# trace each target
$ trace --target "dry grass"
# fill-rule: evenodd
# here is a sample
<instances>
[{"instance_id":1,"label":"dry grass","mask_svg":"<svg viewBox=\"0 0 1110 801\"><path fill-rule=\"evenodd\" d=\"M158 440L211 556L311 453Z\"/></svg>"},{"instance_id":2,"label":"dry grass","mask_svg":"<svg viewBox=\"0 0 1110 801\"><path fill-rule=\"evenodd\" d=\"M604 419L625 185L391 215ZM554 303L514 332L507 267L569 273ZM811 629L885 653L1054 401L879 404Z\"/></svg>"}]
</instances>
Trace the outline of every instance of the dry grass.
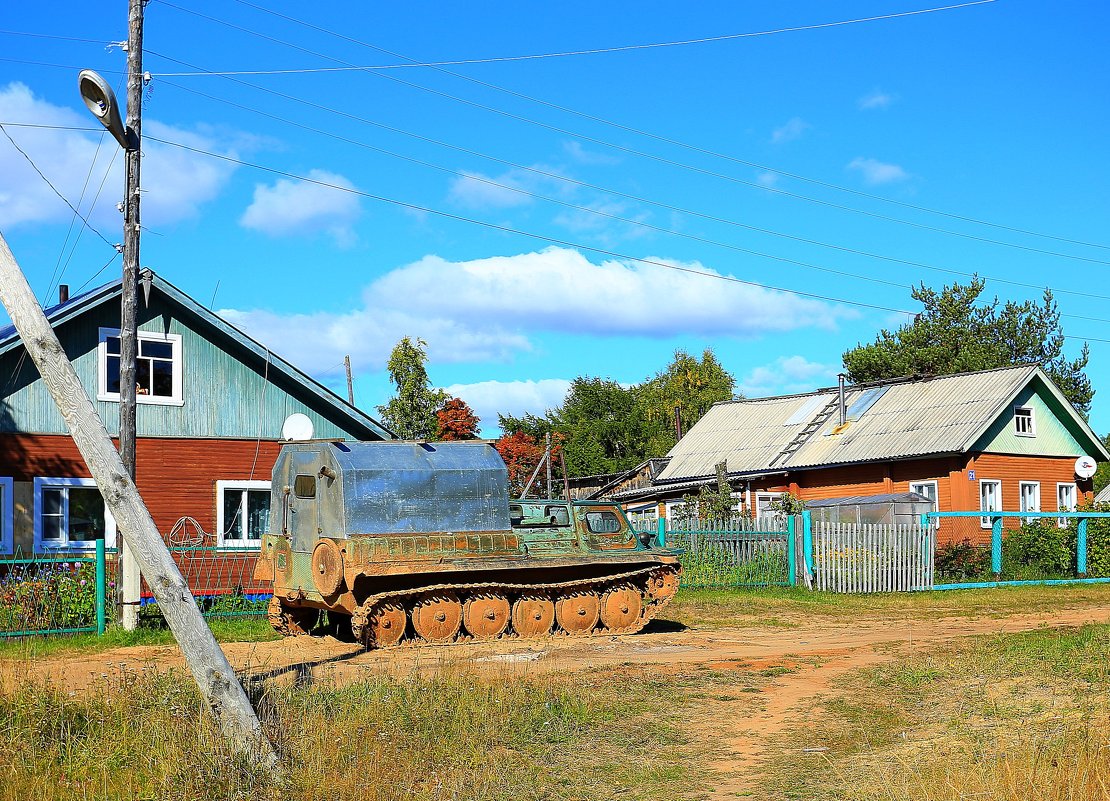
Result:
<instances>
[{"instance_id":1,"label":"dry grass","mask_svg":"<svg viewBox=\"0 0 1110 801\"><path fill-rule=\"evenodd\" d=\"M944 652L915 657L863 672L847 682L842 692L806 730L791 733L768 771L767 798L940 801L1041 799L1063 801L1110 799L1110 625L979 638ZM806 753L805 748L828 749Z\"/></svg>"},{"instance_id":2,"label":"dry grass","mask_svg":"<svg viewBox=\"0 0 1110 801\"><path fill-rule=\"evenodd\" d=\"M432 676L371 676L355 684L278 685L271 681L257 691L260 712L289 769L289 784L280 786L254 766L237 762L212 730L191 681L181 674L147 670L123 672L106 678L102 687L81 697L26 679L27 670L0 677L0 799L220 799L302 799L312 801L431 799L644 799L697 797L704 748L683 734L682 712L723 687L759 686L767 680L752 673L739 679L699 668L660 676L649 668L625 667L616 670L527 678L475 674L451 668Z\"/></svg>"}]
</instances>

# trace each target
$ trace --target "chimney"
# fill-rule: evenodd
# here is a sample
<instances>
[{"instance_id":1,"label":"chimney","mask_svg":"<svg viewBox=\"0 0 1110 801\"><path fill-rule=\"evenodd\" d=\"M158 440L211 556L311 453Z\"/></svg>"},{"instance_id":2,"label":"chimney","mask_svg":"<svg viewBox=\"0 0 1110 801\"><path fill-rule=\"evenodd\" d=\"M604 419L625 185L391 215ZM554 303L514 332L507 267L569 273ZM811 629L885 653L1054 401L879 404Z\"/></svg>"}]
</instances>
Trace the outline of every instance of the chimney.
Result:
<instances>
[{"instance_id":1,"label":"chimney","mask_svg":"<svg viewBox=\"0 0 1110 801\"><path fill-rule=\"evenodd\" d=\"M846 422L845 380L847 378L843 372L838 375L839 383L839 426L843 427Z\"/></svg>"},{"instance_id":2,"label":"chimney","mask_svg":"<svg viewBox=\"0 0 1110 801\"><path fill-rule=\"evenodd\" d=\"M60 284L58 290L58 296L59 304L66 303L69 299L69 286L66 284Z\"/></svg>"}]
</instances>

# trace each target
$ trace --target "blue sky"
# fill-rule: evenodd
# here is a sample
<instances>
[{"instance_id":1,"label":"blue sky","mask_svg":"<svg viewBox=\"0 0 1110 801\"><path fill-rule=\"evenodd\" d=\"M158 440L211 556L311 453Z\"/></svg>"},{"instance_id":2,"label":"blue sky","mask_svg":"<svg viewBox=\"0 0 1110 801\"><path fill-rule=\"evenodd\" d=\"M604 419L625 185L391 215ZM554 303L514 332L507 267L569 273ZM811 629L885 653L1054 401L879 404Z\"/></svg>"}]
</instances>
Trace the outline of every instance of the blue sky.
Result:
<instances>
[{"instance_id":1,"label":"blue sky","mask_svg":"<svg viewBox=\"0 0 1110 801\"><path fill-rule=\"evenodd\" d=\"M497 412L539 411L559 402L569 380L585 373L635 383L664 367L674 350L713 348L748 396L800 391L834 383L842 352L918 310L908 293L921 280L935 288L978 272L1001 300L1038 298L1045 285L1056 290L1071 355L1090 340L1095 431L1110 431L1110 293L1102 279L1110 260L1110 112L1104 39L1110 13L1098 2L999 0L936 12L699 43L513 61L503 57L616 48L802 27L929 9L943 4L883 1L743 3L392 4L267 2L270 14L250 2L152 1L147 8L143 236L141 262L343 393L343 355L352 355L358 404L370 410L391 394L383 365L393 344L405 334L427 340L433 381L472 403L493 435ZM126 2L21 4L0 23L0 123L88 127L92 122L76 94L76 72L89 67L120 83L126 56L105 44L126 38ZM94 286L119 274L110 246L81 224L5 138L0 137L0 227L41 300L54 299L57 283ZM121 158L107 134L8 125L6 131L107 241L120 241ZM334 69L403 64L407 61L480 63L364 70Z\"/></svg>"}]
</instances>

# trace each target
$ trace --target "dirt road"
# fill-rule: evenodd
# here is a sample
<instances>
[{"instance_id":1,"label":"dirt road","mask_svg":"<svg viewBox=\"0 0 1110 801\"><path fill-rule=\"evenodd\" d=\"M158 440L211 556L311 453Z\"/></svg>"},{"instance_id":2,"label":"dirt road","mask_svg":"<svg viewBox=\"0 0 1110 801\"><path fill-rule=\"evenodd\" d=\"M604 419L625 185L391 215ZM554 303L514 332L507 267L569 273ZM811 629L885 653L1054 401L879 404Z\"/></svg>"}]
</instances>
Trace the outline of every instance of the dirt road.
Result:
<instances>
[{"instance_id":1,"label":"dirt road","mask_svg":"<svg viewBox=\"0 0 1110 801\"><path fill-rule=\"evenodd\" d=\"M845 672L921 648L928 648L969 635L1110 622L1110 604L1080 608L1016 614L1001 618L886 619L822 620L796 627L730 627L701 630L658 621L638 635L530 642L513 640L443 646L409 646L371 653L331 638L304 637L264 643L232 643L222 646L236 669L258 676L295 679L310 676L340 681L356 680L370 672L407 673L414 670L434 670L449 665L502 674L531 674L630 663L644 663L750 669L772 667L791 668L771 682L762 695L762 709L753 716L750 704L730 710L728 701L720 701L719 715L706 716L713 740L721 744L724 755L715 766L721 773L712 798L733 798L749 789L749 778L765 755L768 736L812 713L815 698L831 691L834 680ZM173 646L143 646L79 656L64 655L34 662L34 672L53 677L76 691L96 684L125 664L132 670L148 664L163 668L182 666L179 654Z\"/></svg>"}]
</instances>

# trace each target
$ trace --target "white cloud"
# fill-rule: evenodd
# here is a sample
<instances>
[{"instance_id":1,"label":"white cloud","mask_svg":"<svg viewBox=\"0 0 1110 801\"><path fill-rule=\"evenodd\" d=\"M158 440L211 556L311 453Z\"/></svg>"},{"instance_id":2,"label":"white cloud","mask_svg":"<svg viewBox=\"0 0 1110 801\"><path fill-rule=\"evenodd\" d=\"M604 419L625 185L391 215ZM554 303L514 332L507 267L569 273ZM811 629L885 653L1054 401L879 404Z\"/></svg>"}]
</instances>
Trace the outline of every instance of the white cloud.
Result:
<instances>
[{"instance_id":1,"label":"white cloud","mask_svg":"<svg viewBox=\"0 0 1110 801\"><path fill-rule=\"evenodd\" d=\"M632 210L629 204L621 201L600 199L576 209L567 209L556 216L552 221L578 236L589 236L602 243L609 245L642 237L652 233L650 229L634 223L647 223L651 217L650 213L645 211L637 212ZM633 222L624 222L613 217L619 217Z\"/></svg>"},{"instance_id":2,"label":"white cloud","mask_svg":"<svg viewBox=\"0 0 1110 801\"><path fill-rule=\"evenodd\" d=\"M123 169L122 152L109 134L11 126L8 131L62 195L87 215L94 226L105 226L117 231L122 221L114 205L122 199ZM143 145L142 186L142 221L152 228L196 215L201 205L217 196L225 185L236 166L177 148L146 140ZM5 138L0 138L0 228L29 223L67 221L73 213ZM7 122L62 126L90 127L97 125L89 113L53 104L35 96L29 87L17 81L0 88L0 118ZM144 133L209 151L225 153L214 136L164 125L153 119L144 120ZM89 207L103 178L105 184L97 206L89 215ZM92 173L84 202L80 199L91 165Z\"/></svg>"},{"instance_id":3,"label":"white cloud","mask_svg":"<svg viewBox=\"0 0 1110 801\"><path fill-rule=\"evenodd\" d=\"M514 170L499 176L491 176L476 172L467 172L451 181L448 196L453 203L470 208L511 208L530 204L535 199L519 190L527 190L526 181L522 171Z\"/></svg>"},{"instance_id":4,"label":"white cloud","mask_svg":"<svg viewBox=\"0 0 1110 801\"><path fill-rule=\"evenodd\" d=\"M777 186L780 179L780 174L773 171L765 171L760 173L756 177L757 183L765 187L772 188Z\"/></svg>"},{"instance_id":5,"label":"white cloud","mask_svg":"<svg viewBox=\"0 0 1110 801\"><path fill-rule=\"evenodd\" d=\"M834 329L840 319L856 316L853 311L837 305L711 277L719 273L698 263L656 259L661 265L609 260L596 265L576 250L552 247L538 252L453 263L432 255L383 275L365 288L359 306L345 313L282 315L263 310L224 310L219 313L307 371L327 370L348 353L361 369L381 369L393 345L405 334L426 339L432 363L507 360L532 348L530 334L545 332L603 337L632 336L659 338L682 335L746 337L801 328ZM681 270L695 270L709 275L697 275Z\"/></svg>"},{"instance_id":6,"label":"white cloud","mask_svg":"<svg viewBox=\"0 0 1110 801\"><path fill-rule=\"evenodd\" d=\"M542 379L534 380L500 381L492 380L466 384L454 384L443 388L452 396L461 398L467 402L482 421L482 431L487 434L497 430L497 414L506 414L518 417L528 414L542 415L548 410L562 403L572 383L565 379Z\"/></svg>"},{"instance_id":7,"label":"white cloud","mask_svg":"<svg viewBox=\"0 0 1110 801\"><path fill-rule=\"evenodd\" d=\"M586 165L611 165L619 163L620 159L614 156L585 149L578 141L571 140L563 143L563 149L572 160L578 163Z\"/></svg>"},{"instance_id":8,"label":"white cloud","mask_svg":"<svg viewBox=\"0 0 1110 801\"><path fill-rule=\"evenodd\" d=\"M354 185L344 176L313 168L307 176L311 181L280 179L273 185L257 184L254 190L253 201L239 220L242 226L276 237L326 232L342 247L353 243L355 236L352 226L361 213L359 197L353 193L334 188L354 189Z\"/></svg>"},{"instance_id":9,"label":"white cloud","mask_svg":"<svg viewBox=\"0 0 1110 801\"><path fill-rule=\"evenodd\" d=\"M884 92L877 88L857 99L857 107L862 110L883 109L891 105L897 98L895 95Z\"/></svg>"},{"instance_id":10,"label":"white cloud","mask_svg":"<svg viewBox=\"0 0 1110 801\"><path fill-rule=\"evenodd\" d=\"M789 120L783 125L772 132L771 142L774 144L780 144L801 138L808 129L812 127L811 125L800 118L794 117Z\"/></svg>"},{"instance_id":11,"label":"white cloud","mask_svg":"<svg viewBox=\"0 0 1110 801\"><path fill-rule=\"evenodd\" d=\"M799 355L780 357L770 364L756 367L737 382L737 390L749 397L762 397L781 394L790 394L809 391L834 382L840 369L839 365L828 365L810 361Z\"/></svg>"},{"instance_id":12,"label":"white cloud","mask_svg":"<svg viewBox=\"0 0 1110 801\"><path fill-rule=\"evenodd\" d=\"M897 164L885 163L872 158L857 157L848 164L846 169L856 171L860 173L865 183L871 185L878 185L900 182L910 179L910 174Z\"/></svg>"}]
</instances>

